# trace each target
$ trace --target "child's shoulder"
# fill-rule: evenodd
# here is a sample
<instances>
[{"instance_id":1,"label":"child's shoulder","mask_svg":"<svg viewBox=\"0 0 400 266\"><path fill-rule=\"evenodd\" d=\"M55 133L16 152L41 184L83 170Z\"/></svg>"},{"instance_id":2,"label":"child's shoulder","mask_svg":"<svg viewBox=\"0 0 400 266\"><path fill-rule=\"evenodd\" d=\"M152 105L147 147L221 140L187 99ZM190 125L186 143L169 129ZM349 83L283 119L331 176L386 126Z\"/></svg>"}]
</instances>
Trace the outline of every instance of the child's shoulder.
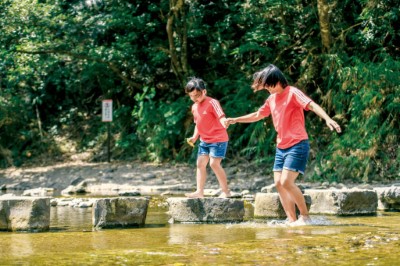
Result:
<instances>
[{"instance_id":1,"label":"child's shoulder","mask_svg":"<svg viewBox=\"0 0 400 266\"><path fill-rule=\"evenodd\" d=\"M218 100L214 98L209 96L206 96L206 100L210 101L213 100Z\"/></svg>"},{"instance_id":2,"label":"child's shoulder","mask_svg":"<svg viewBox=\"0 0 400 266\"><path fill-rule=\"evenodd\" d=\"M296 87L292 86L290 86L290 93L298 95L306 95L306 93L302 90Z\"/></svg>"},{"instance_id":3,"label":"child's shoulder","mask_svg":"<svg viewBox=\"0 0 400 266\"><path fill-rule=\"evenodd\" d=\"M208 96L207 96L206 100L208 103L212 103L215 102L213 103L218 102L219 104L219 101L215 98Z\"/></svg>"}]
</instances>

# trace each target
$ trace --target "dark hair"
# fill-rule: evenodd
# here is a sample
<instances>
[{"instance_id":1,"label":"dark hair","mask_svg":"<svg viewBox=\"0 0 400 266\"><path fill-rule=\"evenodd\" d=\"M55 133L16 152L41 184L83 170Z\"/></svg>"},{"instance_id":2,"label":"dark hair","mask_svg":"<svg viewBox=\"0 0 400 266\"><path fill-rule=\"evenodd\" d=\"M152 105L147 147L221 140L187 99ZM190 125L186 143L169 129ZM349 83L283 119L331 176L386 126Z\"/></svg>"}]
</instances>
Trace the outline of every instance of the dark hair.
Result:
<instances>
[{"instance_id":1,"label":"dark hair","mask_svg":"<svg viewBox=\"0 0 400 266\"><path fill-rule=\"evenodd\" d=\"M284 89L288 84L287 80L279 68L272 64L271 64L267 66L267 67L260 71L256 72L253 76L253 80L252 87L255 89L260 86L268 86L275 87L279 81Z\"/></svg>"},{"instance_id":2,"label":"dark hair","mask_svg":"<svg viewBox=\"0 0 400 266\"><path fill-rule=\"evenodd\" d=\"M191 77L187 84L186 84L185 88L185 92L188 93L189 93L195 90L200 91L207 89L206 88L206 84L202 79L194 77Z\"/></svg>"}]
</instances>

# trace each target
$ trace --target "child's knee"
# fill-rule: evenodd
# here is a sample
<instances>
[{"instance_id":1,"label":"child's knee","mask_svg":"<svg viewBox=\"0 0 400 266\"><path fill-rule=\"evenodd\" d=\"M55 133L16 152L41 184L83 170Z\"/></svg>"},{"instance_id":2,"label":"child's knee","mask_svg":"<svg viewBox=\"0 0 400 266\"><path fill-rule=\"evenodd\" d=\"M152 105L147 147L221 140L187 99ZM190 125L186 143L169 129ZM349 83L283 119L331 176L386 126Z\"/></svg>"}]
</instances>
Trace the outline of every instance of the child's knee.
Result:
<instances>
[{"instance_id":1,"label":"child's knee","mask_svg":"<svg viewBox=\"0 0 400 266\"><path fill-rule=\"evenodd\" d=\"M280 180L280 184L282 188L287 189L288 189L294 186L295 185L293 181L291 179L287 178L284 178Z\"/></svg>"},{"instance_id":2,"label":"child's knee","mask_svg":"<svg viewBox=\"0 0 400 266\"><path fill-rule=\"evenodd\" d=\"M220 160L211 160L210 162L210 166L212 169L219 168L221 164L220 165Z\"/></svg>"},{"instance_id":3,"label":"child's knee","mask_svg":"<svg viewBox=\"0 0 400 266\"><path fill-rule=\"evenodd\" d=\"M207 165L207 163L205 162L197 162L197 168L200 169L205 169Z\"/></svg>"},{"instance_id":4,"label":"child's knee","mask_svg":"<svg viewBox=\"0 0 400 266\"><path fill-rule=\"evenodd\" d=\"M274 184L277 190L278 188L278 190L283 187L282 186L281 180L276 180L275 179Z\"/></svg>"}]
</instances>

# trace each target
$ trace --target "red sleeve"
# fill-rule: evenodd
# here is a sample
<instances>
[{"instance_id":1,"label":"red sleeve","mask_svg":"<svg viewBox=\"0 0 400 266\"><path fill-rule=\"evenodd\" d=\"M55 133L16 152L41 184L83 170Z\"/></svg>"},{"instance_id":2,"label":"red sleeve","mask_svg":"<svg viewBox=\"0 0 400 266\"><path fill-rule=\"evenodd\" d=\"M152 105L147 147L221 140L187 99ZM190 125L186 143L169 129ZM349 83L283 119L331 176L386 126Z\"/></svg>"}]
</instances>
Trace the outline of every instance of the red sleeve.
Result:
<instances>
[{"instance_id":1,"label":"red sleeve","mask_svg":"<svg viewBox=\"0 0 400 266\"><path fill-rule=\"evenodd\" d=\"M294 87L292 87L292 92L295 97L294 98L299 105L304 109L307 111L309 110L308 105L308 104L313 101L304 93L300 90Z\"/></svg>"},{"instance_id":2,"label":"red sleeve","mask_svg":"<svg viewBox=\"0 0 400 266\"><path fill-rule=\"evenodd\" d=\"M211 102L210 103L213 108L215 114L217 118L221 118L221 117L225 116L225 114L220 104L217 100L213 99L209 101Z\"/></svg>"},{"instance_id":3,"label":"red sleeve","mask_svg":"<svg viewBox=\"0 0 400 266\"><path fill-rule=\"evenodd\" d=\"M264 104L264 105L260 107L258 111L262 116L267 117L271 114L271 112L269 104L268 99L267 99Z\"/></svg>"}]
</instances>

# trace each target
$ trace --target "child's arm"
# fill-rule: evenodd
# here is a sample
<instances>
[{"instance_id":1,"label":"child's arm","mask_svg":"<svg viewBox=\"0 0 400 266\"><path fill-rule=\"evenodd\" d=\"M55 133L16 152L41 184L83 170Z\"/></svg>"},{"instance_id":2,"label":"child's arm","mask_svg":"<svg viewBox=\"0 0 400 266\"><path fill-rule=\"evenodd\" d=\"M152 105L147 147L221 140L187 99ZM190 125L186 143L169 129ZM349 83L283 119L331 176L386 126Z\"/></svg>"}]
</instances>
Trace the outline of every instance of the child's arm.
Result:
<instances>
[{"instance_id":1,"label":"child's arm","mask_svg":"<svg viewBox=\"0 0 400 266\"><path fill-rule=\"evenodd\" d=\"M187 139L187 141L192 143L193 144L196 142L199 137L198 128L197 130L197 125L195 125L195 127L194 131L193 136Z\"/></svg>"},{"instance_id":2,"label":"child's arm","mask_svg":"<svg viewBox=\"0 0 400 266\"><path fill-rule=\"evenodd\" d=\"M309 109L315 113L320 117L325 120L328 127L329 127L331 131L335 129L339 134L341 131L339 124L329 117L329 116L319 105L314 102L310 102L310 103L308 106Z\"/></svg>"},{"instance_id":3,"label":"child's arm","mask_svg":"<svg viewBox=\"0 0 400 266\"><path fill-rule=\"evenodd\" d=\"M250 114L239 117L233 118L227 118L225 122L226 126L227 125L238 123L251 123L256 122L264 118L264 116L262 116L258 111L256 112L250 113Z\"/></svg>"}]
</instances>

